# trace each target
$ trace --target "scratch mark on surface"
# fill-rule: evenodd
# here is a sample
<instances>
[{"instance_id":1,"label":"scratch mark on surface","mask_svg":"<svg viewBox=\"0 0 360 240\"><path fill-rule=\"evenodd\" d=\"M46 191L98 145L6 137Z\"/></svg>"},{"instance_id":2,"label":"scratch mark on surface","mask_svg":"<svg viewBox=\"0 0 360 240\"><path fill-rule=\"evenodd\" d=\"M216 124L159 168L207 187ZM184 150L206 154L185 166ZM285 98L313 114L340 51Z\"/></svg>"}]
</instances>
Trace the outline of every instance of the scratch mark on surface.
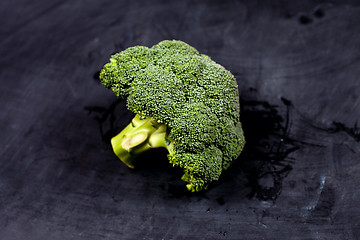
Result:
<instances>
[{"instance_id":1,"label":"scratch mark on surface","mask_svg":"<svg viewBox=\"0 0 360 240\"><path fill-rule=\"evenodd\" d=\"M314 210L318 203L322 192L326 181L326 176L324 175L323 174L320 178L320 184L319 189L318 189L314 200L308 205L302 208L302 209L307 211L307 213L305 213L305 216L308 216L309 212L312 212L310 211Z\"/></svg>"},{"instance_id":2,"label":"scratch mark on surface","mask_svg":"<svg viewBox=\"0 0 360 240\"><path fill-rule=\"evenodd\" d=\"M66 83L69 88L71 93L74 98L77 98L77 95L73 87L69 81L67 79Z\"/></svg>"}]
</instances>

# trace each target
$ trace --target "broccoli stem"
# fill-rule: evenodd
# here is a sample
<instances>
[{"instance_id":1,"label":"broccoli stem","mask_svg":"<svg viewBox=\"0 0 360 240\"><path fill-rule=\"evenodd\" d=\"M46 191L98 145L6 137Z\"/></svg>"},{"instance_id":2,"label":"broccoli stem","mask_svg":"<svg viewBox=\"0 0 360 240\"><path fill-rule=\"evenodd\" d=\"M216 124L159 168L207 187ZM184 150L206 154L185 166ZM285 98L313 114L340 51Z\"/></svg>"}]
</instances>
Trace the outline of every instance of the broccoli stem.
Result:
<instances>
[{"instance_id":1,"label":"broccoli stem","mask_svg":"<svg viewBox=\"0 0 360 240\"><path fill-rule=\"evenodd\" d=\"M111 143L114 152L118 158L130 168L134 168L133 161L137 155L146 151L152 148L156 148L163 147L167 149L171 154L173 151L173 142L168 136L167 129L167 125L159 123L153 118L149 117L142 120L137 113L136 116L132 119L131 123L124 128L120 133L111 139Z\"/></svg>"}]
</instances>

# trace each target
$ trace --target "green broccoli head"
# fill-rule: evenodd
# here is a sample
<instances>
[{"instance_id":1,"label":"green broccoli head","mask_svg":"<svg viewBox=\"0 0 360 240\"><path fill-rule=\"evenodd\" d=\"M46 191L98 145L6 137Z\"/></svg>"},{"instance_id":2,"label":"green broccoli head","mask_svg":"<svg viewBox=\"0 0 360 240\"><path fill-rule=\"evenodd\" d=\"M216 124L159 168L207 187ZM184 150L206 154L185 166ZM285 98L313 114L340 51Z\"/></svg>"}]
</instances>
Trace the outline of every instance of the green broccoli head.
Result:
<instances>
[{"instance_id":1,"label":"green broccoli head","mask_svg":"<svg viewBox=\"0 0 360 240\"><path fill-rule=\"evenodd\" d=\"M240 111L237 82L232 74L223 67L184 42L175 40L165 40L150 48L141 46L131 47L112 56L109 63L104 66L100 73L100 78L103 85L112 90L118 97L127 99L127 108L136 114L131 123L120 133L112 139L112 145L115 153L128 167L133 167L133 161L137 155L151 148L163 147L168 150L168 158L171 164L181 167L184 171L182 179L188 183L187 188L191 191L199 191L205 189L213 181L218 179L222 171L228 168L233 161L238 158L244 146L245 142L241 125L239 121Z\"/></svg>"}]
</instances>

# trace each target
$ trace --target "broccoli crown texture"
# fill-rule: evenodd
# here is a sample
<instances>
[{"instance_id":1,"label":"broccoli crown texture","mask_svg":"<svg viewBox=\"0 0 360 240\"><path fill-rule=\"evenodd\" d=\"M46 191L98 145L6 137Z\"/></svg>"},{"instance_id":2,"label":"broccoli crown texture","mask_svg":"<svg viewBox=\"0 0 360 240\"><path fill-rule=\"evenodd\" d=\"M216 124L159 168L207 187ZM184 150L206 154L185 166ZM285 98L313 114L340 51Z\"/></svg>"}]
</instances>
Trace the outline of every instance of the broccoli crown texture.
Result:
<instances>
[{"instance_id":1,"label":"broccoli crown texture","mask_svg":"<svg viewBox=\"0 0 360 240\"><path fill-rule=\"evenodd\" d=\"M112 145L117 156L131 168L133 156L152 147L164 147L169 151L168 158L171 164L181 167L184 171L183 181L188 182L187 187L189 191L199 191L207 188L209 183L218 179L222 171L228 168L233 161L238 157L244 146L245 142L240 121L240 111L237 82L233 75L222 66L218 64L186 43L176 40L165 40L150 48L142 46L131 47L112 56L109 63L104 66L100 73L100 78L103 85L113 91L118 97L127 99L127 108L136 114L134 120L117 136L113 138Z\"/></svg>"}]
</instances>

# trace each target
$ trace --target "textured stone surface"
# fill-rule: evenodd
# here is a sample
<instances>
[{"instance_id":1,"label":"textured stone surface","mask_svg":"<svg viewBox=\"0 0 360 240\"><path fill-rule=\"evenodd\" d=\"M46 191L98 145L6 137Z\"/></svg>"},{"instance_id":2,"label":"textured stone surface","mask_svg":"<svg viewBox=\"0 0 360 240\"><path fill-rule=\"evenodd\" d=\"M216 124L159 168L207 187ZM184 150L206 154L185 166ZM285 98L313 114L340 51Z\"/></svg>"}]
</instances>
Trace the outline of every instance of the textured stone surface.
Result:
<instances>
[{"instance_id":1,"label":"textured stone surface","mask_svg":"<svg viewBox=\"0 0 360 240\"><path fill-rule=\"evenodd\" d=\"M356 124L360 116L360 31L360 4L355 1L269 1L262 3L255 1L75 1L5 1L0 2L0 81L0 132L0 239L10 240L61 239L357 239L360 232L360 175L360 130ZM127 111L123 101L117 101L112 92L102 87L96 78L97 73L113 53L134 45L151 46L164 39L180 39L195 47L232 71L238 80L241 97L242 117L247 145L239 160L208 191L197 194L186 193L182 182L178 180L181 172L170 167L163 151L154 151L142 156L135 170L130 170L115 157L108 143L111 136L128 124L133 115Z\"/></svg>"}]
</instances>

